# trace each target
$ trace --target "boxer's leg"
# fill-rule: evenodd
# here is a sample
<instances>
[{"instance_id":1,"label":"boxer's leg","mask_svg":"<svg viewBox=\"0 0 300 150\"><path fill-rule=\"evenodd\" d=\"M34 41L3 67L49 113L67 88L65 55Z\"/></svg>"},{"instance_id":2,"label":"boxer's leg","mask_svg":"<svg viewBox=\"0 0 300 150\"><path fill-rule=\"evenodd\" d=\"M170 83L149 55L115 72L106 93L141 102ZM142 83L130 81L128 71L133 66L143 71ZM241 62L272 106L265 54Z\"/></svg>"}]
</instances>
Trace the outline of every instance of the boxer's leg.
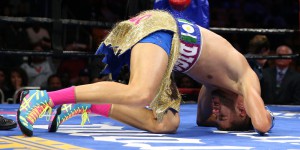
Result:
<instances>
[{"instance_id":1,"label":"boxer's leg","mask_svg":"<svg viewBox=\"0 0 300 150\"><path fill-rule=\"evenodd\" d=\"M56 104L60 104L59 102L63 100L67 95L68 99L63 102L66 103L72 103L76 102L81 103L109 103L133 106L142 108L150 103L154 98L157 93L167 66L168 60L168 56L162 48L156 45L147 43L139 43L132 49L130 67L131 65L130 80L128 85L126 85L114 82L100 82L92 84L83 85L72 88L64 89L62 93L56 93L62 96L53 99L48 96L47 92L43 91L31 91L28 93L23 93L22 98L23 100L17 115L18 122L22 131L25 135L32 136L32 126L38 117Z\"/></svg>"},{"instance_id":2,"label":"boxer's leg","mask_svg":"<svg viewBox=\"0 0 300 150\"><path fill-rule=\"evenodd\" d=\"M165 114L162 120L159 123L154 115L153 111L145 108L138 108L129 106L113 104L111 110L110 117L121 122L125 123L134 127L154 133L174 133L176 132L180 122L179 115L177 111L169 109Z\"/></svg>"},{"instance_id":3,"label":"boxer's leg","mask_svg":"<svg viewBox=\"0 0 300 150\"><path fill-rule=\"evenodd\" d=\"M129 84L127 85L122 84L114 82L101 82L85 85L75 87L76 102L81 103L106 103L128 105L132 106L143 107L149 104L155 96L161 83L164 74L167 67L168 57L164 50L160 47L154 44L146 43L138 43L132 50L131 54L130 69L130 77Z\"/></svg>"}]
</instances>

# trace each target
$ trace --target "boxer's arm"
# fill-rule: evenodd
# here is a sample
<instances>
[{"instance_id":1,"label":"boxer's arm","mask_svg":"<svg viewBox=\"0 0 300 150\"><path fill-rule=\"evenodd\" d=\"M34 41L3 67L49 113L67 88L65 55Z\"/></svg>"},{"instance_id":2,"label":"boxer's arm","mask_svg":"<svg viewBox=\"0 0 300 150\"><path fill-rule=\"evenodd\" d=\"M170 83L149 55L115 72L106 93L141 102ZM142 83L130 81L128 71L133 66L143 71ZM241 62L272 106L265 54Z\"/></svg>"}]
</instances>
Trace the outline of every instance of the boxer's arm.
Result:
<instances>
[{"instance_id":1,"label":"boxer's arm","mask_svg":"<svg viewBox=\"0 0 300 150\"><path fill-rule=\"evenodd\" d=\"M209 90L203 85L200 91L198 99L197 116L197 125L200 126L215 126L216 117L213 115L212 114L211 96L211 91Z\"/></svg>"},{"instance_id":2,"label":"boxer's arm","mask_svg":"<svg viewBox=\"0 0 300 150\"><path fill-rule=\"evenodd\" d=\"M268 112L270 114L271 120L271 126L269 130L268 129L268 133L274 126L275 122L275 118L273 114L267 106L265 106L265 108ZM266 132L261 132L255 128L255 131L261 135L264 135L265 133Z\"/></svg>"},{"instance_id":3,"label":"boxer's arm","mask_svg":"<svg viewBox=\"0 0 300 150\"><path fill-rule=\"evenodd\" d=\"M273 118L268 110L265 109L264 103L261 97L260 83L256 75L251 68L250 68L246 70L245 75L248 76L241 80L244 80L242 86L240 87L244 97L244 102L246 111L248 115L251 119L252 124L255 130L260 134L268 132L272 127L273 122Z\"/></svg>"},{"instance_id":4,"label":"boxer's arm","mask_svg":"<svg viewBox=\"0 0 300 150\"><path fill-rule=\"evenodd\" d=\"M266 109L260 96L258 98L254 93L252 97L251 93L245 100L245 105L246 111L249 116L251 119L252 124L256 132L260 133L258 134L263 134L269 131L273 126L273 121L274 119L270 111L266 110Z\"/></svg>"}]
</instances>

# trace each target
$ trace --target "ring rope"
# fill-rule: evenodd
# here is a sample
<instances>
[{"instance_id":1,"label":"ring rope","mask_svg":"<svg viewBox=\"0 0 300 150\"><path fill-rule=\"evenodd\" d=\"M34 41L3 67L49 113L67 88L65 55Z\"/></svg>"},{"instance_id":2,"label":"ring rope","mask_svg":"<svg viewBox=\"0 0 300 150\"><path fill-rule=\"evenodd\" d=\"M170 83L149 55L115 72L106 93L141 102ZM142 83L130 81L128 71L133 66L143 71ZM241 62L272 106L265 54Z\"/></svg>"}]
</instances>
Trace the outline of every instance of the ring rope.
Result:
<instances>
[{"instance_id":1,"label":"ring rope","mask_svg":"<svg viewBox=\"0 0 300 150\"><path fill-rule=\"evenodd\" d=\"M94 21L77 20L71 19L55 19L40 17L16 17L4 16L0 16L0 22L11 23L11 22L16 23L50 23L59 22L66 25L74 25L95 26L105 28L111 28L113 25L113 23ZM0 54L7 55L36 56L45 56L68 57L99 57L99 55L95 55L92 53L74 51L70 51L52 50L43 52L39 52L28 50L12 50L14 49L7 50L1 49ZM217 32L230 33L234 32L249 33L277 33L275 34L282 33L300 33L299 30L289 29L270 29L248 28L225 28L211 27L210 30ZM298 54L294 54L290 55L270 55L266 56L258 55L246 55L244 56L248 59L291 59L296 58L300 55Z\"/></svg>"},{"instance_id":2,"label":"ring rope","mask_svg":"<svg viewBox=\"0 0 300 150\"><path fill-rule=\"evenodd\" d=\"M114 23L95 21L78 20L72 19L55 19L39 17L16 17L4 16L0 16L0 22L4 22L9 23L13 22L14 23L48 23L59 22L65 25L74 25L93 26L105 28L112 28L114 24ZM211 30L215 32L230 33L234 32L245 33L272 33L276 34L281 33L300 33L299 29L273 29L253 28L230 28L214 27L210 27L210 31Z\"/></svg>"},{"instance_id":3,"label":"ring rope","mask_svg":"<svg viewBox=\"0 0 300 150\"><path fill-rule=\"evenodd\" d=\"M102 57L102 55L96 55L93 53L83 52L73 51L55 50L51 50L42 52L38 51L26 50L21 51L19 50L2 50L4 49L0 50L0 55L7 55L30 56L45 56L64 57ZM248 59L294 59L300 56L298 55L300 54L289 54L287 55L269 55L265 56L261 55L246 55L244 56Z\"/></svg>"},{"instance_id":4,"label":"ring rope","mask_svg":"<svg viewBox=\"0 0 300 150\"><path fill-rule=\"evenodd\" d=\"M282 33L280 34L289 33L298 33L299 31L300 30L286 29L271 29L255 28L224 28L212 27L209 29L215 32L222 33L230 33L234 32L247 33L274 33L278 34Z\"/></svg>"},{"instance_id":5,"label":"ring rope","mask_svg":"<svg viewBox=\"0 0 300 150\"><path fill-rule=\"evenodd\" d=\"M300 56L298 55L300 54L287 54L283 55L246 55L244 56L248 59L294 59Z\"/></svg>"},{"instance_id":6,"label":"ring rope","mask_svg":"<svg viewBox=\"0 0 300 150\"><path fill-rule=\"evenodd\" d=\"M0 50L0 55L4 55L25 56L42 56L65 57L101 57L101 55L96 55L93 53L84 52L72 51L56 50L42 51L44 52L39 51L25 50L6 50L1 49L3 50Z\"/></svg>"},{"instance_id":7,"label":"ring rope","mask_svg":"<svg viewBox=\"0 0 300 150\"><path fill-rule=\"evenodd\" d=\"M78 20L72 19L55 19L39 17L14 17L4 16L0 16L0 22L11 23L50 23L59 22L66 25L76 25L93 26L105 28L110 28L112 27L114 23L105 22L95 21Z\"/></svg>"}]
</instances>

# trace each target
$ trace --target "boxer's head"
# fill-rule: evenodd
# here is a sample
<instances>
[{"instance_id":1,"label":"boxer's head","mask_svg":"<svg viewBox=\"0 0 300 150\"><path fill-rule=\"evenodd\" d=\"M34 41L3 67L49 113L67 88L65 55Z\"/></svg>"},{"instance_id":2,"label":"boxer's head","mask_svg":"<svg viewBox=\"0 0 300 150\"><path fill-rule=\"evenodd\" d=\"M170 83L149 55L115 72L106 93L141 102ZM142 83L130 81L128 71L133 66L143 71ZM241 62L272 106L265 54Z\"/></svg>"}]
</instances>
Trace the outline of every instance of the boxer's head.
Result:
<instances>
[{"instance_id":1,"label":"boxer's head","mask_svg":"<svg viewBox=\"0 0 300 150\"><path fill-rule=\"evenodd\" d=\"M215 90L212 94L212 112L213 114L216 118L216 125L219 130L236 131L243 131L252 129L252 126L251 121L245 110L243 102L243 97L231 92L227 92L219 90Z\"/></svg>"}]
</instances>

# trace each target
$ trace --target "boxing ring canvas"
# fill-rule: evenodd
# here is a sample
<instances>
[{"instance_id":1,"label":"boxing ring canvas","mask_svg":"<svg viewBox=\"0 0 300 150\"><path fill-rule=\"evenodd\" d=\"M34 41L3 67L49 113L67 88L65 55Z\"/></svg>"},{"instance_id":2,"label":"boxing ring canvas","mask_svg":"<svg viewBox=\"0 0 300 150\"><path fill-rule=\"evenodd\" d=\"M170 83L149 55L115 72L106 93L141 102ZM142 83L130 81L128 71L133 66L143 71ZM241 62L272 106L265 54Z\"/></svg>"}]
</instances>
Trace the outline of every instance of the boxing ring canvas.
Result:
<instances>
[{"instance_id":1,"label":"boxing ring canvas","mask_svg":"<svg viewBox=\"0 0 300 150\"><path fill-rule=\"evenodd\" d=\"M196 116L197 104L181 104L181 122L177 134L153 134L132 127L111 119L96 115L89 115L89 121L82 128L81 124L81 116L77 116L65 122L56 133L51 133L47 132L48 122L45 117L39 119L34 126L34 137L24 137L18 128L6 131L0 131L0 149L52 149L81 149L114 150L118 149L127 150L148 150L152 149L156 150L203 149L300 149L300 106L277 106L273 105L269 107L276 117L274 129L265 136L260 136L254 132L231 132L219 131L215 128L209 127L198 127L196 124ZM19 105L11 104L0 104L0 113L5 117L10 118L15 120L16 116L16 112Z\"/></svg>"}]
</instances>

